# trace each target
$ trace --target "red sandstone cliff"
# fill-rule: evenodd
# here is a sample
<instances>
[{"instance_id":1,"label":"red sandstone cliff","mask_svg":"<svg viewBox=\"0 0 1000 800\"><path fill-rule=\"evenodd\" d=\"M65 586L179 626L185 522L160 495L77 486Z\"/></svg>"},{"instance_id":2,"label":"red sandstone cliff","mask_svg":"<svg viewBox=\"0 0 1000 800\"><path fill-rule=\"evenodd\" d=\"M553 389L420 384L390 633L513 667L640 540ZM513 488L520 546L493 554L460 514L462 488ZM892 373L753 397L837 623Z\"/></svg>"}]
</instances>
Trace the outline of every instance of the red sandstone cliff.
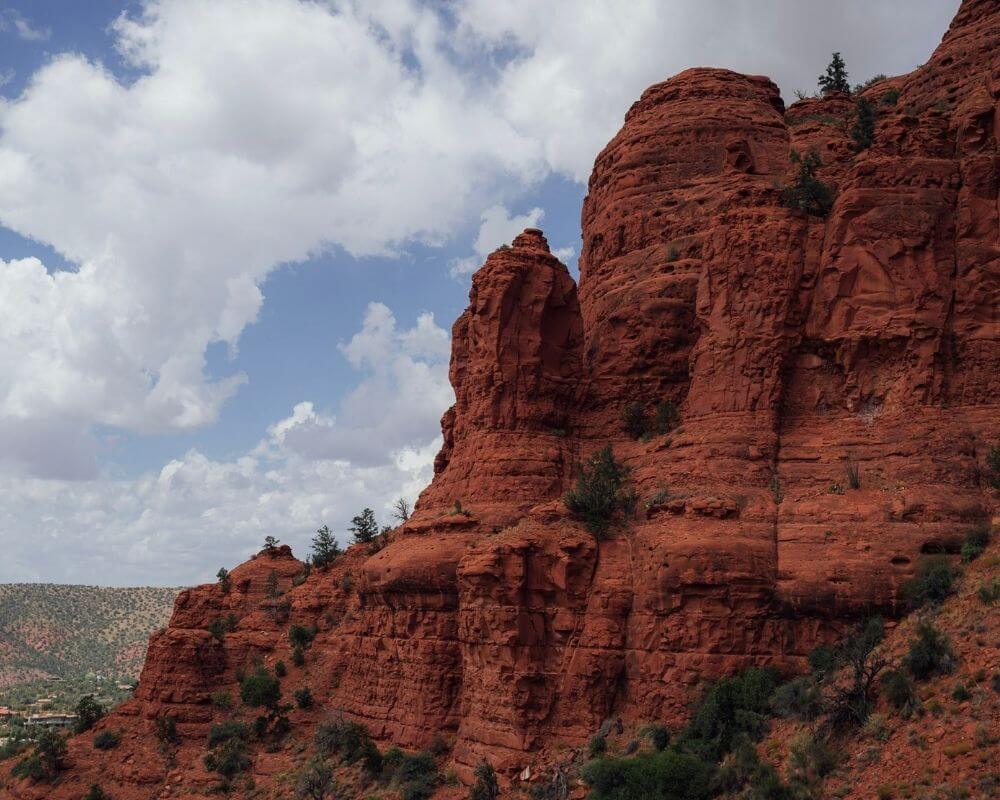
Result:
<instances>
[{"instance_id":1,"label":"red sandstone cliff","mask_svg":"<svg viewBox=\"0 0 1000 800\"><path fill-rule=\"evenodd\" d=\"M802 101L786 109L772 81L722 70L692 69L647 90L597 160L584 207L580 290L535 229L491 255L473 280L469 308L454 326L451 376L458 399L443 419L445 445L414 515L377 554L356 547L331 569L291 585L301 566L288 552L261 556L233 571L232 591L206 585L180 595L169 629L154 636L136 698L103 724L126 731L119 749L99 754L84 735L70 744L74 769L57 788L11 784L0 797L73 798L98 777L114 798L165 797L182 790L205 794L212 782L200 763L215 690L234 690L237 671L254 659L290 662L289 625L316 625L319 631L305 666L290 668L284 691L310 686L319 708L293 712L293 741L284 751L254 755L257 789L274 793L316 721L335 709L363 721L380 740L418 748L443 734L460 779L485 755L507 776L550 758L558 744L580 745L607 719L677 721L699 683L753 663L799 670L808 651L875 607L890 614L920 552L956 546L967 521L997 515L997 500L982 478L986 448L1000 437L1000 1L967 0L927 65L864 91L879 109L874 146L856 154L848 136L854 101L841 95ZM575 462L608 441L631 469L640 500L637 517L599 543L561 505ZM793 173L789 152L817 148L837 198L828 218L808 217L782 206L780 187ZM624 404L665 400L677 402L682 420L670 436L635 442L621 432ZM152 729L157 715L175 716L182 739L172 760L159 755ZM239 624L220 644L206 630L214 618L233 613ZM274 568L285 591L279 602L264 597L265 580ZM846 464L858 465L862 487L844 489ZM890 88L900 93L895 105L878 103ZM643 502L663 491L666 502Z\"/></svg>"}]
</instances>

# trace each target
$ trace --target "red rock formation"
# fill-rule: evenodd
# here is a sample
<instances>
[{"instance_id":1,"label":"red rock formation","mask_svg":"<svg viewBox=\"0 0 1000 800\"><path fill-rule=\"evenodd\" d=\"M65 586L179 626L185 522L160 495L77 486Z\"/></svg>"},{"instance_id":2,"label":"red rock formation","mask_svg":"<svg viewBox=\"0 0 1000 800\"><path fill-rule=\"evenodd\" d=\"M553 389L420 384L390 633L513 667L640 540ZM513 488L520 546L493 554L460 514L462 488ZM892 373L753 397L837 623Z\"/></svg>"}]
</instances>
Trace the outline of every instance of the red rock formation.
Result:
<instances>
[{"instance_id":1,"label":"red rock formation","mask_svg":"<svg viewBox=\"0 0 1000 800\"><path fill-rule=\"evenodd\" d=\"M799 102L786 110L773 82L722 70L692 69L647 90L596 162L584 208L580 293L536 229L491 255L473 280L469 308L454 326L451 376L457 403L443 418L445 445L415 514L378 553L357 546L328 572L316 571L276 601L260 596L265 570L276 569L284 586L301 567L288 553L260 557L234 571L232 593L205 586L181 595L169 630L154 637L136 699L102 725L128 729L121 749L98 755L83 736L71 745L76 770L55 790L18 783L0 796L70 798L99 773L113 797L147 797L137 786L181 786L203 792L209 781L199 763L208 722L223 715L208 702L211 690L234 690L236 670L257 659L289 661L288 625L315 625L319 631L304 667L290 668L284 691L308 684L320 710L293 712L293 739L305 739L321 714L339 710L363 722L382 740L418 748L443 735L461 779L485 755L507 776L553 757L558 743L580 745L609 717L633 726L655 718L677 723L699 684L752 663L797 671L808 651L872 609L895 612L898 589L922 551L953 547L970 520L997 514L997 501L982 479L986 448L997 439L1000 380L1000 2L967 0L926 66L864 90L879 110L874 145L858 153L849 134L855 101L839 95ZM597 542L560 503L576 461L608 441L630 468L640 501L636 516ZM790 152L814 149L824 161L819 175L837 191L829 217L810 217L783 207L780 188L794 173ZM655 404L668 398L681 407L681 424L669 433L634 442L621 431L625 403ZM164 713L178 717L182 738L173 767L154 751L151 719ZM281 769L262 753L253 766L258 790L277 791ZM237 630L218 643L206 631L214 615L237 614ZM848 465L860 473L860 488L849 485Z\"/></svg>"}]
</instances>

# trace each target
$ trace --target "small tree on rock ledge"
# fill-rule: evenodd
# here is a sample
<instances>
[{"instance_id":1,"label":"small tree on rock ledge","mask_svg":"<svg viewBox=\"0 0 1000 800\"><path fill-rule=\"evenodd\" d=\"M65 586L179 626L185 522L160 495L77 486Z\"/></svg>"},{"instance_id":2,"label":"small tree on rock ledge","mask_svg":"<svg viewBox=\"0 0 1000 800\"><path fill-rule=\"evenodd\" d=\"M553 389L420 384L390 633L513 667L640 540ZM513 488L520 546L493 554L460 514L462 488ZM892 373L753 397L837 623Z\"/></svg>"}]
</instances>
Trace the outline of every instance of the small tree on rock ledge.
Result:
<instances>
[{"instance_id":1,"label":"small tree on rock ledge","mask_svg":"<svg viewBox=\"0 0 1000 800\"><path fill-rule=\"evenodd\" d=\"M817 151L811 151L804 156L792 150L791 161L800 167L793 183L782 190L782 202L786 207L817 216L827 216L833 204L833 193L829 186L818 179L815 174L822 163Z\"/></svg>"},{"instance_id":2,"label":"small tree on rock ledge","mask_svg":"<svg viewBox=\"0 0 1000 800\"><path fill-rule=\"evenodd\" d=\"M566 493L564 500L566 507L583 522L589 531L599 538L603 538L616 515L620 513L629 513L634 507L636 497L629 480L630 470L617 461L609 444L590 456L587 462L579 467L576 483L573 489Z\"/></svg>"}]
</instances>

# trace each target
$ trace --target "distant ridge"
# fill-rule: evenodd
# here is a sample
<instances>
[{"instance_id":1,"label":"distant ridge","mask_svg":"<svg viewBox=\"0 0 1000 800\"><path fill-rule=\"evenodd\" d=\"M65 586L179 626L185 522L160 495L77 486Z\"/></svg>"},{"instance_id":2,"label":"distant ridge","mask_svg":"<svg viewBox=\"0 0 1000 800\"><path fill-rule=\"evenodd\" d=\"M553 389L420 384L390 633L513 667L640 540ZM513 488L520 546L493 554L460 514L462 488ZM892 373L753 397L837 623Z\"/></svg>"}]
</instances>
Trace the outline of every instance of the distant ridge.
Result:
<instances>
[{"instance_id":1,"label":"distant ridge","mask_svg":"<svg viewBox=\"0 0 1000 800\"><path fill-rule=\"evenodd\" d=\"M70 678L93 672L121 678L137 677L143 661L150 632L167 624L178 589L155 587L120 588L48 584L0 584L0 688L30 680L53 677Z\"/></svg>"}]
</instances>

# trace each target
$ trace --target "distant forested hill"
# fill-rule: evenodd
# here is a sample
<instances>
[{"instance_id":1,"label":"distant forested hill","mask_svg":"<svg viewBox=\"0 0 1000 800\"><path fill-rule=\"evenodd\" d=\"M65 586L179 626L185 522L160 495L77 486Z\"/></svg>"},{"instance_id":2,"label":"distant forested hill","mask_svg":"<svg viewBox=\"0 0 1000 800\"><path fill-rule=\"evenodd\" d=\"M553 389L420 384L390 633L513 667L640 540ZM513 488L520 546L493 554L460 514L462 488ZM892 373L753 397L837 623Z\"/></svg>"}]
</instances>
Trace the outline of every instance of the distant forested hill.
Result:
<instances>
[{"instance_id":1,"label":"distant forested hill","mask_svg":"<svg viewBox=\"0 0 1000 800\"><path fill-rule=\"evenodd\" d=\"M93 672L115 677L137 677L142 665L149 634L167 623L178 588L109 588L86 586L43 584L0 584L0 687L47 677L74 678Z\"/></svg>"}]
</instances>

